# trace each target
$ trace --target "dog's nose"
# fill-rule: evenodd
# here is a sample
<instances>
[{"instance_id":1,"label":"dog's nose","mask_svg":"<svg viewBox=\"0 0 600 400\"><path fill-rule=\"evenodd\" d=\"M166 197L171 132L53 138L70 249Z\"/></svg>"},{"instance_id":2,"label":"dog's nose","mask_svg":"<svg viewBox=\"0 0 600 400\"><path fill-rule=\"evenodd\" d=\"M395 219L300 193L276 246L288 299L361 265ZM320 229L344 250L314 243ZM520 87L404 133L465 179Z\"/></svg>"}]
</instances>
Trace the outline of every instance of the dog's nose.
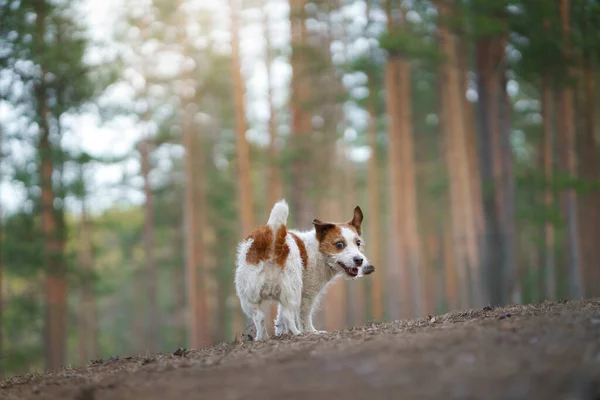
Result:
<instances>
[{"instance_id":1,"label":"dog's nose","mask_svg":"<svg viewBox=\"0 0 600 400\"><path fill-rule=\"evenodd\" d=\"M363 258L359 256L355 256L353 259L354 263L358 266L361 266L364 260Z\"/></svg>"}]
</instances>

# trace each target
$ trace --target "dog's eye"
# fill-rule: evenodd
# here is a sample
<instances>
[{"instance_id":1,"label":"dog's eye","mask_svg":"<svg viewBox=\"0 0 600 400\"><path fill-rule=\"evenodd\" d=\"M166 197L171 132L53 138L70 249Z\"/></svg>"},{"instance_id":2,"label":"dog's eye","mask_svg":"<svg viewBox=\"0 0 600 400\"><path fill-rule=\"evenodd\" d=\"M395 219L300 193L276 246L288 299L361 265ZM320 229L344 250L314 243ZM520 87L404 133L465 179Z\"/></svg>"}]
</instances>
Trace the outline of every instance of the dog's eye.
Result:
<instances>
[{"instance_id":1,"label":"dog's eye","mask_svg":"<svg viewBox=\"0 0 600 400\"><path fill-rule=\"evenodd\" d=\"M335 243L335 247L340 250L344 248L345 245L344 242L340 241Z\"/></svg>"},{"instance_id":2,"label":"dog's eye","mask_svg":"<svg viewBox=\"0 0 600 400\"><path fill-rule=\"evenodd\" d=\"M357 240L356 243L356 245L360 247L362 243L361 240Z\"/></svg>"}]
</instances>

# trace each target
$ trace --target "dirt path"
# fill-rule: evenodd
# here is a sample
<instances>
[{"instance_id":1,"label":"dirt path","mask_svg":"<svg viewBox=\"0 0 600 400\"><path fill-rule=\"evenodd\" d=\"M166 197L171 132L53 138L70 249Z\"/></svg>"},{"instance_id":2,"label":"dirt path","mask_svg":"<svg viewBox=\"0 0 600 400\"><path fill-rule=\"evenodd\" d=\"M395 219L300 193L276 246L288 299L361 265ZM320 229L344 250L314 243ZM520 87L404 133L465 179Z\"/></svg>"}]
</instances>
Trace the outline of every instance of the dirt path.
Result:
<instances>
[{"instance_id":1,"label":"dirt path","mask_svg":"<svg viewBox=\"0 0 600 400\"><path fill-rule=\"evenodd\" d=\"M109 360L63 371L17 377L0 383L0 399L122 400L219 399L369 399L569 399L600 400L600 299L584 302L550 303L455 313L423 319L360 327L324 335L277 339L261 343L226 344L181 355L168 354Z\"/></svg>"}]
</instances>

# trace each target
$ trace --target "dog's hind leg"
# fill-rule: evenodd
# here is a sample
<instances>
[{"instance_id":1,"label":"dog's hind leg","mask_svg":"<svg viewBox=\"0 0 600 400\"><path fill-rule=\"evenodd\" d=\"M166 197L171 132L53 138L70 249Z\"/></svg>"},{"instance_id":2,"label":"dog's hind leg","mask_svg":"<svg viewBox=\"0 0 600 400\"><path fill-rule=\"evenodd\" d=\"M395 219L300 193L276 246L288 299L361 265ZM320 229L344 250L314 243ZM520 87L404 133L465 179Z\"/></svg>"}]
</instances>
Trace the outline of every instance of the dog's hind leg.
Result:
<instances>
[{"instance_id":1,"label":"dog's hind leg","mask_svg":"<svg viewBox=\"0 0 600 400\"><path fill-rule=\"evenodd\" d=\"M277 310L277 315L274 321L275 329L275 335L278 336L280 335L289 333L289 332L285 323L283 319L282 312L282 308L280 303L278 303Z\"/></svg>"},{"instance_id":2,"label":"dog's hind leg","mask_svg":"<svg viewBox=\"0 0 600 400\"><path fill-rule=\"evenodd\" d=\"M286 332L290 332L295 335L299 335L301 332L298 328L296 324L296 320L298 312L299 305L294 302L282 301L284 302L280 302L278 317L279 324L284 326L283 330Z\"/></svg>"},{"instance_id":3,"label":"dog's hind leg","mask_svg":"<svg viewBox=\"0 0 600 400\"><path fill-rule=\"evenodd\" d=\"M243 302L242 307L246 314L253 320L256 330L256 336L254 340L260 341L261 340L268 339L268 335L264 321L264 313L260 306L260 303Z\"/></svg>"}]
</instances>

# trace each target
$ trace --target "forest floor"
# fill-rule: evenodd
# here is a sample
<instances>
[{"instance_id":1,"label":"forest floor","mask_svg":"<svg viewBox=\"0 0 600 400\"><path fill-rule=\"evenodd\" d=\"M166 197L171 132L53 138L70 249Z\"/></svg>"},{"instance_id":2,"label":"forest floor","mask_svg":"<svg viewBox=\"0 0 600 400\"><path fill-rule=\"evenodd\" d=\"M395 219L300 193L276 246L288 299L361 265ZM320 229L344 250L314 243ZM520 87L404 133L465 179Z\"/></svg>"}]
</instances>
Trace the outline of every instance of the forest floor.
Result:
<instances>
[{"instance_id":1,"label":"forest floor","mask_svg":"<svg viewBox=\"0 0 600 400\"><path fill-rule=\"evenodd\" d=\"M584 301L549 302L533 305L478 309L432 317L359 327L327 334L278 338L259 343L248 342L223 344L205 349L135 357L125 357L94 361L87 366L14 377L0 382L0 399L15 400L43 399L80 400L261 399L513 399L600 399L600 299Z\"/></svg>"}]
</instances>

